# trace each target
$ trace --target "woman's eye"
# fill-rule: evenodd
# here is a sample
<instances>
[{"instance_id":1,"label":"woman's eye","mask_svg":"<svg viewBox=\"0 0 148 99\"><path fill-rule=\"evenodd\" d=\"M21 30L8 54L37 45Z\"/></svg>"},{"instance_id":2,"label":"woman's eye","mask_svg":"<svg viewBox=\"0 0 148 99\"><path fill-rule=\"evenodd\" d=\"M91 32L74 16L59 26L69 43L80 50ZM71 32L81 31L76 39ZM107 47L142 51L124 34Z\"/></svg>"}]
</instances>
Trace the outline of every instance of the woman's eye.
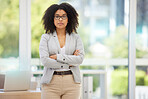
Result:
<instances>
[{"instance_id":1,"label":"woman's eye","mask_svg":"<svg viewBox=\"0 0 148 99\"><path fill-rule=\"evenodd\" d=\"M66 19L67 17L68 16L63 16L63 19Z\"/></svg>"},{"instance_id":2,"label":"woman's eye","mask_svg":"<svg viewBox=\"0 0 148 99\"><path fill-rule=\"evenodd\" d=\"M55 18L59 18L59 16L55 16Z\"/></svg>"}]
</instances>

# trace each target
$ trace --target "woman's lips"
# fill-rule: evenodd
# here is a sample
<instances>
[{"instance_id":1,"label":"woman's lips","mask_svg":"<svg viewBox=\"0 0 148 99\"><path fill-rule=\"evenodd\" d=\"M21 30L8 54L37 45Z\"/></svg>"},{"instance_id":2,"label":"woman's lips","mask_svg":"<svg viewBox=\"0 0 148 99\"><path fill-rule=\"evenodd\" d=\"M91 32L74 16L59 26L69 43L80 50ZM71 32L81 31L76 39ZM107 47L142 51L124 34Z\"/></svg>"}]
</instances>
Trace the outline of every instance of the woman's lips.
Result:
<instances>
[{"instance_id":1,"label":"woman's lips","mask_svg":"<svg viewBox=\"0 0 148 99\"><path fill-rule=\"evenodd\" d=\"M63 23L58 23L58 25L63 25Z\"/></svg>"}]
</instances>

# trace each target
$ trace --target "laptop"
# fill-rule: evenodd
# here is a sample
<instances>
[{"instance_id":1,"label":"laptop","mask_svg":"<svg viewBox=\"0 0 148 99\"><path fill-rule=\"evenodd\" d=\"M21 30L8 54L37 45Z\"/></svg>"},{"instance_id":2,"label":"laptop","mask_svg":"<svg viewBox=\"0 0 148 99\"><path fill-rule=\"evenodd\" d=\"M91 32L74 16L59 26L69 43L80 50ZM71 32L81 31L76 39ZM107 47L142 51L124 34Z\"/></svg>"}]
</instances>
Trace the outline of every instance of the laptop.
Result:
<instances>
[{"instance_id":1,"label":"laptop","mask_svg":"<svg viewBox=\"0 0 148 99\"><path fill-rule=\"evenodd\" d=\"M1 87L0 85L1 88L0 91L24 91L29 89L30 87L31 77L31 73L28 71L9 71L8 73L7 71L5 75L0 75L0 81L1 85L0 83Z\"/></svg>"}]
</instances>

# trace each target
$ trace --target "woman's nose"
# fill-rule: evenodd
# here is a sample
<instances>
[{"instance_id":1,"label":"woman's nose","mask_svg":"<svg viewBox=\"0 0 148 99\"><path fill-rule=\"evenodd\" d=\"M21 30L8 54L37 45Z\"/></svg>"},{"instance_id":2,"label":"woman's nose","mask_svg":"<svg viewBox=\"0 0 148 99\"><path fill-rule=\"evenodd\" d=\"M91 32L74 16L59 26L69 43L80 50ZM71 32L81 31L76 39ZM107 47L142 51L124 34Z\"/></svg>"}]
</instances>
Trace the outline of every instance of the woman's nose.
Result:
<instances>
[{"instance_id":1,"label":"woman's nose","mask_svg":"<svg viewBox=\"0 0 148 99\"><path fill-rule=\"evenodd\" d=\"M59 19L59 20L63 20L61 16Z\"/></svg>"}]
</instances>

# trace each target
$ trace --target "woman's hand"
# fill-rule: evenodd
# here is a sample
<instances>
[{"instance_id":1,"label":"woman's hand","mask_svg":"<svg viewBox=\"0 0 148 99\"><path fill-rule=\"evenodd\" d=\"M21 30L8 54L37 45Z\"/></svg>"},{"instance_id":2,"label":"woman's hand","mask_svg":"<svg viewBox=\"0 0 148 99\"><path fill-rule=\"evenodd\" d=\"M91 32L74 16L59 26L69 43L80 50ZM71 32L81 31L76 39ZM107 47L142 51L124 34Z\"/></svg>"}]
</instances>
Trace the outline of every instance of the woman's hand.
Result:
<instances>
[{"instance_id":1,"label":"woman's hand","mask_svg":"<svg viewBox=\"0 0 148 99\"><path fill-rule=\"evenodd\" d=\"M74 54L72 54L76 56L81 55L79 53L81 52L79 50L75 50Z\"/></svg>"},{"instance_id":2,"label":"woman's hand","mask_svg":"<svg viewBox=\"0 0 148 99\"><path fill-rule=\"evenodd\" d=\"M49 57L56 60L57 59L57 55L52 55L50 56Z\"/></svg>"}]
</instances>

